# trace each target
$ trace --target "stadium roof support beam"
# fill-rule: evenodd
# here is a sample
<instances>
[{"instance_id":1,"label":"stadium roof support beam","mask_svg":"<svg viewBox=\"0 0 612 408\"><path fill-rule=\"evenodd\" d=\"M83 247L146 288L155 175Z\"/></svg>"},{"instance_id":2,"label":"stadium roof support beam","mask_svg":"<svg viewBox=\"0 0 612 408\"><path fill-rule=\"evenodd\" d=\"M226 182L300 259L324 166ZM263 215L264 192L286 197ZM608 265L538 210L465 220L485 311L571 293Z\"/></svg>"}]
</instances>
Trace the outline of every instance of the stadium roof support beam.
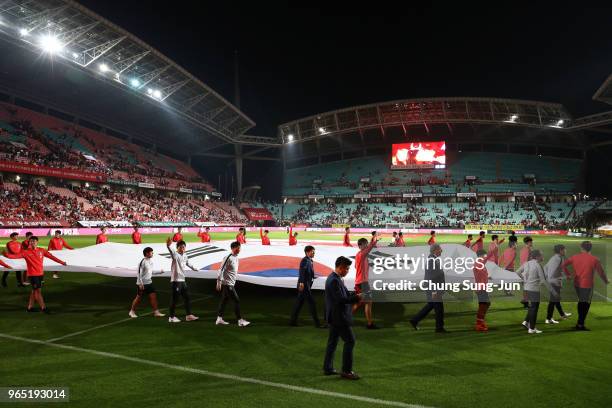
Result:
<instances>
[{"instance_id":1,"label":"stadium roof support beam","mask_svg":"<svg viewBox=\"0 0 612 408\"><path fill-rule=\"evenodd\" d=\"M143 52L132 56L115 64L115 69L119 75L132 67L139 61L148 55L151 51L147 50Z\"/></svg>"},{"instance_id":2,"label":"stadium roof support beam","mask_svg":"<svg viewBox=\"0 0 612 408\"><path fill-rule=\"evenodd\" d=\"M125 36L121 37L112 40L106 41L108 42L96 46L82 52L83 55L91 56L91 59L84 64L85 68L105 54L126 38Z\"/></svg>"},{"instance_id":3,"label":"stadium roof support beam","mask_svg":"<svg viewBox=\"0 0 612 408\"><path fill-rule=\"evenodd\" d=\"M191 80L187 79L186 80L179 82L162 89L163 97L161 100L163 101L165 100L177 91L190 82L190 81Z\"/></svg>"}]
</instances>

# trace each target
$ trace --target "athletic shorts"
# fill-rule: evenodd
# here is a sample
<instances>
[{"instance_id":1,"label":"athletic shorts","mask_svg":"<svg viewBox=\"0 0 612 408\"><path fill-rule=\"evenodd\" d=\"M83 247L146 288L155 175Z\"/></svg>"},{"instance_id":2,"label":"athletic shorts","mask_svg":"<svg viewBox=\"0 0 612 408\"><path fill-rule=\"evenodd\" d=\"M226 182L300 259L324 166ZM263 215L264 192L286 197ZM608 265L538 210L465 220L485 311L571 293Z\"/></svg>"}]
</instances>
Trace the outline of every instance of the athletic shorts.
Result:
<instances>
[{"instance_id":1,"label":"athletic shorts","mask_svg":"<svg viewBox=\"0 0 612 408\"><path fill-rule=\"evenodd\" d=\"M476 291L477 298L479 303L490 303L490 300L489 293L485 291Z\"/></svg>"},{"instance_id":2,"label":"athletic shorts","mask_svg":"<svg viewBox=\"0 0 612 408\"><path fill-rule=\"evenodd\" d=\"M137 285L137 292L138 296L143 296L141 295L146 294L148 295L156 292L154 287L153 284L145 284L142 290L139 285L138 287Z\"/></svg>"},{"instance_id":3,"label":"athletic shorts","mask_svg":"<svg viewBox=\"0 0 612 408\"><path fill-rule=\"evenodd\" d=\"M40 289L42 286L43 276L30 276L29 279L31 284L31 288L34 289Z\"/></svg>"},{"instance_id":4,"label":"athletic shorts","mask_svg":"<svg viewBox=\"0 0 612 408\"><path fill-rule=\"evenodd\" d=\"M363 301L371 300L371 289L368 281L365 281L355 285L355 292L358 294L362 293L364 296L360 299Z\"/></svg>"}]
</instances>

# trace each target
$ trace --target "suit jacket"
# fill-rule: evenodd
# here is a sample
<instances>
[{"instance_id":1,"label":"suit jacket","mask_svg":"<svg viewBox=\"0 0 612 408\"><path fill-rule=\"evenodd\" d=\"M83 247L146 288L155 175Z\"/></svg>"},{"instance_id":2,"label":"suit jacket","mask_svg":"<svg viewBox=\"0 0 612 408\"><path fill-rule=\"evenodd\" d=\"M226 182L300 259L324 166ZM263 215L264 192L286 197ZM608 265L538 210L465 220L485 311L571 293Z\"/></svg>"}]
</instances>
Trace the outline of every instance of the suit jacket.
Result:
<instances>
[{"instance_id":1,"label":"suit jacket","mask_svg":"<svg viewBox=\"0 0 612 408\"><path fill-rule=\"evenodd\" d=\"M349 292L341 278L335 273L331 273L326 280L325 289L326 311L326 320L330 325L337 326L350 326L352 323L352 311L351 304L359 302L358 296Z\"/></svg>"},{"instance_id":2,"label":"suit jacket","mask_svg":"<svg viewBox=\"0 0 612 408\"><path fill-rule=\"evenodd\" d=\"M309 288L311 287L313 282L315 278L314 270L312 258L305 256L300 263L299 271L298 286L302 283Z\"/></svg>"},{"instance_id":3,"label":"suit jacket","mask_svg":"<svg viewBox=\"0 0 612 408\"><path fill-rule=\"evenodd\" d=\"M432 282L441 284L445 283L445 275L444 271L442 267L442 260L438 257L430 255L427 259L424 276L424 280L428 280Z\"/></svg>"}]
</instances>

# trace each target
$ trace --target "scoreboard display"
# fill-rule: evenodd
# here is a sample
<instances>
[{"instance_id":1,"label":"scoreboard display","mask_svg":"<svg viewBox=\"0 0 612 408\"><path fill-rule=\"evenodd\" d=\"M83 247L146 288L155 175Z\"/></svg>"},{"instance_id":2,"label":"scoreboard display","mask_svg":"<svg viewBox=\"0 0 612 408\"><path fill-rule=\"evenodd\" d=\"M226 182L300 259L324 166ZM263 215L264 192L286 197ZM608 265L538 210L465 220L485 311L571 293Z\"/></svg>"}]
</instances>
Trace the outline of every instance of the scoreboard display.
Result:
<instances>
[{"instance_id":1,"label":"scoreboard display","mask_svg":"<svg viewBox=\"0 0 612 408\"><path fill-rule=\"evenodd\" d=\"M444 140L436 142L416 142L397 144L392 144L392 152L391 169L441 169L445 168L446 162L445 148L446 148Z\"/></svg>"}]
</instances>

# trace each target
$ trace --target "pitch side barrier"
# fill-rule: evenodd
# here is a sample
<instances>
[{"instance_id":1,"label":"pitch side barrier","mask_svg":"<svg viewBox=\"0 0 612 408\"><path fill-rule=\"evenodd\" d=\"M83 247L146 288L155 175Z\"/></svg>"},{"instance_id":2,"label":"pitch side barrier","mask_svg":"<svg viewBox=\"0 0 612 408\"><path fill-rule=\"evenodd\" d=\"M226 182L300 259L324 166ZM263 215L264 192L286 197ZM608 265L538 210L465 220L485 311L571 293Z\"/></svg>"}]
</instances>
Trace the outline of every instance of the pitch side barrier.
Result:
<instances>
[{"instance_id":1,"label":"pitch side barrier","mask_svg":"<svg viewBox=\"0 0 612 408\"><path fill-rule=\"evenodd\" d=\"M0 229L0 237L8 237L11 233L16 232L23 236L27 232L31 232L37 236L52 236L56 230L61 230L63 235L72 236L77 236L81 235L86 236L96 235L100 233L100 228L29 228L4 228ZM400 229L376 228L351 228L351 234L369 233L375 230L380 233L390 234L395 231L401 231L410 234L428 234L432 231L436 231L436 234L453 234L457 235L478 234L480 230L457 229L417 228ZM514 231L517 235L568 235L568 230L518 230ZM299 226L294 226L293 231L306 231L328 233L345 233L345 228L331 228ZM178 230L174 227L140 227L138 231L142 234L171 234ZM123 235L132 233L134 229L127 227L107 227L107 235ZM241 225L235 225L231 226L210 226L210 233L221 232L236 232ZM196 233L200 231L200 227L182 227L182 233ZM509 230L484 230L489 234L507 234ZM263 227L269 231L287 231L287 227ZM245 227L247 231L255 233L259 231L259 227Z\"/></svg>"}]
</instances>

